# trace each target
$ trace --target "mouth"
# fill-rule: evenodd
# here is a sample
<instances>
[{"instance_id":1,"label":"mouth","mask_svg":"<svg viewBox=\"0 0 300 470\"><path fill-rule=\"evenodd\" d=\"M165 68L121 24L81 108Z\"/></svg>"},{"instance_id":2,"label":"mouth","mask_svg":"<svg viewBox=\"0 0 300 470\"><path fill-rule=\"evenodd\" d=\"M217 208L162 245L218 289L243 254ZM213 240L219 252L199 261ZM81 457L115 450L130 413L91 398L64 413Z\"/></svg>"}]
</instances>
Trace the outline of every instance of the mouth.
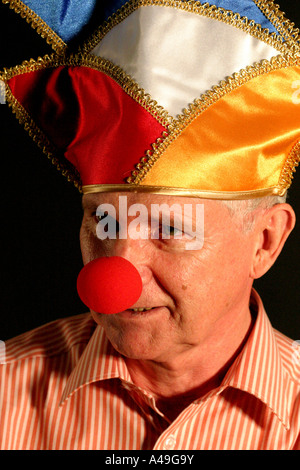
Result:
<instances>
[{"instance_id":1,"label":"mouth","mask_svg":"<svg viewBox=\"0 0 300 470\"><path fill-rule=\"evenodd\" d=\"M134 312L142 312L151 310L151 309L155 307L144 307L140 308L136 308L128 309Z\"/></svg>"},{"instance_id":2,"label":"mouth","mask_svg":"<svg viewBox=\"0 0 300 470\"><path fill-rule=\"evenodd\" d=\"M150 315L151 311L154 311L156 307L141 307L139 308L135 308L129 309L130 315L132 316L136 316L146 314Z\"/></svg>"},{"instance_id":3,"label":"mouth","mask_svg":"<svg viewBox=\"0 0 300 470\"><path fill-rule=\"evenodd\" d=\"M161 306L156 306L158 307L142 307L127 309L126 311L122 312L119 313L118 316L126 318L141 317L151 316L152 315L159 312L161 310Z\"/></svg>"}]
</instances>

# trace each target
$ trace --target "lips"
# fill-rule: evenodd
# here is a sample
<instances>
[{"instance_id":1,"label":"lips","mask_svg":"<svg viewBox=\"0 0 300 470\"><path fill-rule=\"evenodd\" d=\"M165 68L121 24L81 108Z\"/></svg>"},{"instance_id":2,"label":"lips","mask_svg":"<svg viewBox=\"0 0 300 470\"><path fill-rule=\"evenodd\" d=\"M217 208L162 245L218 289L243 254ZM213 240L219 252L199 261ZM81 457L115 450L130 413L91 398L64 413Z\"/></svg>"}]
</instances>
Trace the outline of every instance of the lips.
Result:
<instances>
[{"instance_id":1,"label":"lips","mask_svg":"<svg viewBox=\"0 0 300 470\"><path fill-rule=\"evenodd\" d=\"M162 311L163 307L161 306L154 306L152 307L137 307L131 308L117 314L120 318L126 318L128 319L137 317L138 318L146 317L154 315L154 314Z\"/></svg>"},{"instance_id":2,"label":"lips","mask_svg":"<svg viewBox=\"0 0 300 470\"><path fill-rule=\"evenodd\" d=\"M160 310L161 308L161 306L155 306L151 307L137 307L128 309L125 311L119 313L119 314L122 318L123 316L126 317L145 316L150 315Z\"/></svg>"}]
</instances>

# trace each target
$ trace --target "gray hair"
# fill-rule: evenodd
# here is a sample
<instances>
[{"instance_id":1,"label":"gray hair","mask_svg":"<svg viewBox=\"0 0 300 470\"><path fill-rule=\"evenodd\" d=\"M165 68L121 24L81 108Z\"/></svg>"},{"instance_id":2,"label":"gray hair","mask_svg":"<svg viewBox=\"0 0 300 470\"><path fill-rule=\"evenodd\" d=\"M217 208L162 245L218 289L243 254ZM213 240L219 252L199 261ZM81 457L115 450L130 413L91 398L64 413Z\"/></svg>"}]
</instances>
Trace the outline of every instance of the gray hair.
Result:
<instances>
[{"instance_id":1,"label":"gray hair","mask_svg":"<svg viewBox=\"0 0 300 470\"><path fill-rule=\"evenodd\" d=\"M257 215L263 211L266 211L275 205L285 203L287 199L287 193L283 196L267 196L259 198L243 200L225 200L221 202L228 208L230 213L241 227L243 231L247 232L253 229L255 220Z\"/></svg>"}]
</instances>

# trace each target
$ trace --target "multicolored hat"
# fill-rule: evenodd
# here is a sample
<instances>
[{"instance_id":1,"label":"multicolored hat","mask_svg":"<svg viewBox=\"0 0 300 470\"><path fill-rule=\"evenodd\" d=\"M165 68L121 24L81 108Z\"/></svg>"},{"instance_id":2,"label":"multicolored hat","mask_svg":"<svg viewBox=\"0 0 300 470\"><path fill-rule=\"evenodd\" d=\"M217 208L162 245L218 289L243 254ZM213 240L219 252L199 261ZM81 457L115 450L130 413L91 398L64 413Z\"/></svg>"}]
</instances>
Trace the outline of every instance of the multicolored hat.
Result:
<instances>
[{"instance_id":1,"label":"multicolored hat","mask_svg":"<svg viewBox=\"0 0 300 470\"><path fill-rule=\"evenodd\" d=\"M53 0L49 2L34 0L2 0L22 15L53 48L54 53L3 71L0 78L6 85L6 99L18 119L49 158L83 193L121 191L135 191L223 199L241 199L284 194L292 182L293 173L300 160L300 39L294 26L271 0L215 0L213 4L181 0L91 0L81 1ZM92 19L97 21L97 29L90 35L85 34ZM75 41L84 32L86 40Z\"/></svg>"}]
</instances>

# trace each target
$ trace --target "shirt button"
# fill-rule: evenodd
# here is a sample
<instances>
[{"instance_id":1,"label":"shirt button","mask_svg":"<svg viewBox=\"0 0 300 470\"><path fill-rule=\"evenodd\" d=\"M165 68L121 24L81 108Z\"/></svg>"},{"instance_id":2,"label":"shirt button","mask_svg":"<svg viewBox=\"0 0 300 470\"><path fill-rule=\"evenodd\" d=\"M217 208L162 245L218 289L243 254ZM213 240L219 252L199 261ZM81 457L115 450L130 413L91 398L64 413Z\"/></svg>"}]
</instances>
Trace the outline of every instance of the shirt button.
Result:
<instances>
[{"instance_id":1,"label":"shirt button","mask_svg":"<svg viewBox=\"0 0 300 470\"><path fill-rule=\"evenodd\" d=\"M170 435L165 441L164 445L164 449L166 450L170 450L174 449L176 442L176 438L174 436Z\"/></svg>"}]
</instances>

